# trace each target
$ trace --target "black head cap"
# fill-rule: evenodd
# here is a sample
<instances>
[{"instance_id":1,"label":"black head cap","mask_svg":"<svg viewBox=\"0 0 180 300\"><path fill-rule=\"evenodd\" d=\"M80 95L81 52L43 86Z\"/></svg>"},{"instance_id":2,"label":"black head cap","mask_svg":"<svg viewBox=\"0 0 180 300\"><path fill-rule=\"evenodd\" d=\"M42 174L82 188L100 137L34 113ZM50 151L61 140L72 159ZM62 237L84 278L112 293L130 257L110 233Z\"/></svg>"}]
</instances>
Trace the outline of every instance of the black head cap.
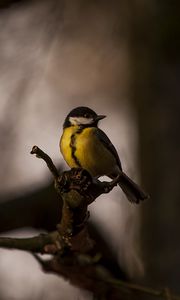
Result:
<instances>
[{"instance_id":1,"label":"black head cap","mask_svg":"<svg viewBox=\"0 0 180 300\"><path fill-rule=\"evenodd\" d=\"M71 116L72 118L75 117L80 118L80 117L89 119L93 119L92 120L91 126L97 126L97 124L99 120L104 118L106 116L101 116L96 114L93 110L87 107L82 106L74 108L74 109L68 114L66 118L63 126L64 128L67 127L71 126L70 120ZM90 126L90 124L86 125L84 123L84 126Z\"/></svg>"}]
</instances>

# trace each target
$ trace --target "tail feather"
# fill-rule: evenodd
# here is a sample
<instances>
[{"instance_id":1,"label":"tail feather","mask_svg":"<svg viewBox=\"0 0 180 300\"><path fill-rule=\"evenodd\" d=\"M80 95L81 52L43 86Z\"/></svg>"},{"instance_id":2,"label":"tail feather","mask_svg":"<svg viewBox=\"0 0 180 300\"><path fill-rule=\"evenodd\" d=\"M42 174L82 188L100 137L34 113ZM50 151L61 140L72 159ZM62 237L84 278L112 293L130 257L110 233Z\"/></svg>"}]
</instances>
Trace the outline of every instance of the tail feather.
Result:
<instances>
[{"instance_id":1,"label":"tail feather","mask_svg":"<svg viewBox=\"0 0 180 300\"><path fill-rule=\"evenodd\" d=\"M149 195L144 192L136 183L132 180L123 172L122 172L119 183L119 185L125 194L129 201L133 203L137 203L137 204L141 201L145 200L145 199L149 198Z\"/></svg>"}]
</instances>

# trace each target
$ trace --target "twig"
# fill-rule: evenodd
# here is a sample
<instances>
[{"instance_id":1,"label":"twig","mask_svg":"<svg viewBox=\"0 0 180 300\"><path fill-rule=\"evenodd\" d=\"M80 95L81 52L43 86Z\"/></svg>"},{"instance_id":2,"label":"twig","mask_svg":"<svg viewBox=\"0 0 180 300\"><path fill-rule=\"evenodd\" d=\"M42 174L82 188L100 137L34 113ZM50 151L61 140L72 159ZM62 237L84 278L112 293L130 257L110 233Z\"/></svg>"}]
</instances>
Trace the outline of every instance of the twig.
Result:
<instances>
[{"instance_id":1,"label":"twig","mask_svg":"<svg viewBox=\"0 0 180 300\"><path fill-rule=\"evenodd\" d=\"M58 232L54 231L56 232L54 232L47 234L41 234L37 236L29 238L16 238L0 237L0 248L16 249L34 252L39 253L52 253L52 251L47 251L50 249L49 245L55 245L56 248L56 243L58 235ZM54 254L54 250L53 248L53 252ZM56 250L57 252L57 247Z\"/></svg>"},{"instance_id":2,"label":"twig","mask_svg":"<svg viewBox=\"0 0 180 300\"><path fill-rule=\"evenodd\" d=\"M58 171L51 158L37 146L35 144L32 149L30 153L32 154L36 154L36 157L43 159L46 163L49 169L53 176L56 180L58 179L59 175Z\"/></svg>"}]
</instances>

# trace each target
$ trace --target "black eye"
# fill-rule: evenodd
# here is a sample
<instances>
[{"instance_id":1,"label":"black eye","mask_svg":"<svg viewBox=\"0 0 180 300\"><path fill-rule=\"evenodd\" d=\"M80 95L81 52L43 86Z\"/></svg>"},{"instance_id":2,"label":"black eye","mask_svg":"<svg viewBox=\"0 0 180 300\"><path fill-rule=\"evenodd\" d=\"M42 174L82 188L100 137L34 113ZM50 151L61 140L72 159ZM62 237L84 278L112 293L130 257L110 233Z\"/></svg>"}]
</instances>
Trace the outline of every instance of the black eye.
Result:
<instances>
[{"instance_id":1,"label":"black eye","mask_svg":"<svg viewBox=\"0 0 180 300\"><path fill-rule=\"evenodd\" d=\"M87 113L85 113L84 116L86 118L90 118L90 115Z\"/></svg>"}]
</instances>

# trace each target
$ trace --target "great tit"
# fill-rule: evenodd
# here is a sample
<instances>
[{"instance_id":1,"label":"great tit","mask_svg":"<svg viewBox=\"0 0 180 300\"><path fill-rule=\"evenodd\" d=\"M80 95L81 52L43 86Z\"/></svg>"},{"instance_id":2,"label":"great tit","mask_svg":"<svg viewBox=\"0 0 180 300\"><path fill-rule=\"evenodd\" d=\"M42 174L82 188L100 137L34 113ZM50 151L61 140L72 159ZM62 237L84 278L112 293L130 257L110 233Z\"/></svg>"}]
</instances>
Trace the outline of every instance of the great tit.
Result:
<instances>
[{"instance_id":1,"label":"great tit","mask_svg":"<svg viewBox=\"0 0 180 300\"><path fill-rule=\"evenodd\" d=\"M106 117L105 115L98 115L90 108L81 106L74 109L69 113L65 119L63 126L63 133L60 140L60 150L67 164L72 168L78 168L80 167L87 170L93 177L98 177L106 175L112 179L120 175L119 183L118 183L130 202L138 203L142 200L146 199L148 196L144 191L123 172L120 160L116 149L107 136L102 130L98 128L98 122Z\"/></svg>"}]
</instances>

